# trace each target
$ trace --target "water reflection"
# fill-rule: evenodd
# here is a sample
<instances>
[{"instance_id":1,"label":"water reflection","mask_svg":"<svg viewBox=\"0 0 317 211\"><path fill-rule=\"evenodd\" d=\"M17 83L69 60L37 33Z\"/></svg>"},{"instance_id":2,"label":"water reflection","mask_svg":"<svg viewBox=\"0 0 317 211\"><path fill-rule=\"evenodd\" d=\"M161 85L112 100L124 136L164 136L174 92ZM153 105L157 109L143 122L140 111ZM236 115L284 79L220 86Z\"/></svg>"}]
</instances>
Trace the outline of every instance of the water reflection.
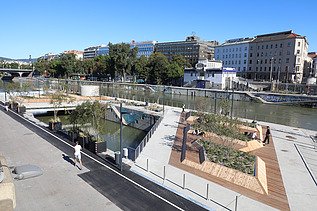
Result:
<instances>
[{"instance_id":1,"label":"water reflection","mask_svg":"<svg viewBox=\"0 0 317 211\"><path fill-rule=\"evenodd\" d=\"M100 129L99 134L103 140L107 141L107 145L109 150L115 151L119 151L120 149L119 143L120 139L120 124L118 123L106 120L103 119L100 123L101 125ZM147 134L143 131L132 127L127 126L123 126L122 135L123 147L129 147L136 148L145 136ZM63 124L63 128L67 127L71 127L71 126L68 120L67 115L58 115L58 116ZM48 124L49 120L54 116L37 116L36 118L43 122L44 122ZM91 133L95 133L96 131L91 128L85 128Z\"/></svg>"}]
</instances>

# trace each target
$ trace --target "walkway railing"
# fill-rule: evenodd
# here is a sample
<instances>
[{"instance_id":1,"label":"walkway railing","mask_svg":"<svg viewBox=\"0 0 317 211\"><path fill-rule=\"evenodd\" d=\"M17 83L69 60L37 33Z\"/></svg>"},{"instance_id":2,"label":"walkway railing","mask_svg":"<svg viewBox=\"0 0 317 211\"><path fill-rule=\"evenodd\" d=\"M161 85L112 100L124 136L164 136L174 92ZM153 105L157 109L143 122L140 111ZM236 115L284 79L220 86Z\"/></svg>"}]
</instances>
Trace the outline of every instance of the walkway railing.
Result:
<instances>
[{"instance_id":1,"label":"walkway railing","mask_svg":"<svg viewBox=\"0 0 317 211\"><path fill-rule=\"evenodd\" d=\"M214 208L211 206L219 206L221 210L238 211L238 200L241 195L237 195L232 192L231 201L229 196L225 198L230 199L226 201L224 200L220 201L218 194L218 190L213 190L210 183L206 182L198 182L193 174L181 171L176 167L169 165L165 165L158 161L151 158L147 158L142 160L146 162L135 164L139 169L143 170L142 174L148 178L156 183L165 187L168 187L181 194L185 193L192 199L197 202L208 206L209 207ZM203 202L198 198L205 200L207 203ZM134 171L137 172L141 171Z\"/></svg>"},{"instance_id":2,"label":"walkway railing","mask_svg":"<svg viewBox=\"0 0 317 211\"><path fill-rule=\"evenodd\" d=\"M161 122L163 118L163 116L161 116L155 123L152 127L151 129L143 139L140 143L135 149L130 147L128 147L128 158L132 160L133 161L135 161L138 157L147 143L150 139Z\"/></svg>"}]
</instances>

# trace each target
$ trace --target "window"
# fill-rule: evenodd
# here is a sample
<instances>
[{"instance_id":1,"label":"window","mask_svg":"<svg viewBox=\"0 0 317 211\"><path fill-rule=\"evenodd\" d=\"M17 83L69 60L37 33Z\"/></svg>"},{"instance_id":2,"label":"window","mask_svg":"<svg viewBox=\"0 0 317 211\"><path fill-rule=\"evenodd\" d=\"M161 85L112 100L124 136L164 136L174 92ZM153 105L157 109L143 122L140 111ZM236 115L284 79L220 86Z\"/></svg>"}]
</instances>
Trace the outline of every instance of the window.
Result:
<instances>
[{"instance_id":1,"label":"window","mask_svg":"<svg viewBox=\"0 0 317 211\"><path fill-rule=\"evenodd\" d=\"M275 44L275 48L279 47L277 46L279 45Z\"/></svg>"},{"instance_id":2,"label":"window","mask_svg":"<svg viewBox=\"0 0 317 211\"><path fill-rule=\"evenodd\" d=\"M264 71L268 70L267 69L267 67L264 67Z\"/></svg>"},{"instance_id":3,"label":"window","mask_svg":"<svg viewBox=\"0 0 317 211\"><path fill-rule=\"evenodd\" d=\"M252 64L252 60L249 60L249 64Z\"/></svg>"},{"instance_id":4,"label":"window","mask_svg":"<svg viewBox=\"0 0 317 211\"><path fill-rule=\"evenodd\" d=\"M264 49L264 46L262 44L262 49Z\"/></svg>"},{"instance_id":5,"label":"window","mask_svg":"<svg viewBox=\"0 0 317 211\"><path fill-rule=\"evenodd\" d=\"M278 63L281 63L281 58L280 58Z\"/></svg>"},{"instance_id":6,"label":"window","mask_svg":"<svg viewBox=\"0 0 317 211\"><path fill-rule=\"evenodd\" d=\"M267 60L266 58L264 63L267 64Z\"/></svg>"},{"instance_id":7,"label":"window","mask_svg":"<svg viewBox=\"0 0 317 211\"><path fill-rule=\"evenodd\" d=\"M260 71L262 71L262 67L260 67Z\"/></svg>"},{"instance_id":8,"label":"window","mask_svg":"<svg viewBox=\"0 0 317 211\"><path fill-rule=\"evenodd\" d=\"M238 63L239 63L240 66L241 62L240 59Z\"/></svg>"},{"instance_id":9,"label":"window","mask_svg":"<svg viewBox=\"0 0 317 211\"><path fill-rule=\"evenodd\" d=\"M257 46L258 51L260 48L260 46Z\"/></svg>"},{"instance_id":10,"label":"window","mask_svg":"<svg viewBox=\"0 0 317 211\"><path fill-rule=\"evenodd\" d=\"M247 57L247 53L244 53L244 57Z\"/></svg>"},{"instance_id":11,"label":"window","mask_svg":"<svg viewBox=\"0 0 317 211\"><path fill-rule=\"evenodd\" d=\"M273 44L271 44L271 50L273 48Z\"/></svg>"},{"instance_id":12,"label":"window","mask_svg":"<svg viewBox=\"0 0 317 211\"><path fill-rule=\"evenodd\" d=\"M297 54L300 54L300 50L297 50Z\"/></svg>"},{"instance_id":13,"label":"window","mask_svg":"<svg viewBox=\"0 0 317 211\"><path fill-rule=\"evenodd\" d=\"M282 42L280 45L280 48L284 47L283 46Z\"/></svg>"},{"instance_id":14,"label":"window","mask_svg":"<svg viewBox=\"0 0 317 211\"><path fill-rule=\"evenodd\" d=\"M286 58L286 63L289 63L289 58Z\"/></svg>"},{"instance_id":15,"label":"window","mask_svg":"<svg viewBox=\"0 0 317 211\"><path fill-rule=\"evenodd\" d=\"M251 45L250 50L253 50L253 47Z\"/></svg>"},{"instance_id":16,"label":"window","mask_svg":"<svg viewBox=\"0 0 317 211\"><path fill-rule=\"evenodd\" d=\"M243 71L247 70L246 69L246 67L243 67Z\"/></svg>"},{"instance_id":17,"label":"window","mask_svg":"<svg viewBox=\"0 0 317 211\"><path fill-rule=\"evenodd\" d=\"M287 55L290 55L290 51L287 51Z\"/></svg>"},{"instance_id":18,"label":"window","mask_svg":"<svg viewBox=\"0 0 317 211\"><path fill-rule=\"evenodd\" d=\"M257 57L259 57L259 53L257 53Z\"/></svg>"},{"instance_id":19,"label":"window","mask_svg":"<svg viewBox=\"0 0 317 211\"><path fill-rule=\"evenodd\" d=\"M297 62L300 63L300 58L299 59L298 57Z\"/></svg>"},{"instance_id":20,"label":"window","mask_svg":"<svg viewBox=\"0 0 317 211\"><path fill-rule=\"evenodd\" d=\"M247 51L247 47L245 47L245 51Z\"/></svg>"},{"instance_id":21,"label":"window","mask_svg":"<svg viewBox=\"0 0 317 211\"><path fill-rule=\"evenodd\" d=\"M256 67L256 71L258 71L258 67Z\"/></svg>"},{"instance_id":22,"label":"window","mask_svg":"<svg viewBox=\"0 0 317 211\"><path fill-rule=\"evenodd\" d=\"M251 71L251 67L249 67L249 71Z\"/></svg>"},{"instance_id":23,"label":"window","mask_svg":"<svg viewBox=\"0 0 317 211\"><path fill-rule=\"evenodd\" d=\"M282 54L281 50L279 53L279 56L283 55Z\"/></svg>"},{"instance_id":24,"label":"window","mask_svg":"<svg viewBox=\"0 0 317 211\"><path fill-rule=\"evenodd\" d=\"M252 53L250 53L250 57L252 57Z\"/></svg>"},{"instance_id":25,"label":"window","mask_svg":"<svg viewBox=\"0 0 317 211\"><path fill-rule=\"evenodd\" d=\"M291 46L291 42L288 42L287 47L290 47Z\"/></svg>"},{"instance_id":26,"label":"window","mask_svg":"<svg viewBox=\"0 0 317 211\"><path fill-rule=\"evenodd\" d=\"M244 60L244 64L246 64L246 60Z\"/></svg>"},{"instance_id":27,"label":"window","mask_svg":"<svg viewBox=\"0 0 317 211\"><path fill-rule=\"evenodd\" d=\"M264 61L260 60L260 64L264 63L262 62Z\"/></svg>"},{"instance_id":28,"label":"window","mask_svg":"<svg viewBox=\"0 0 317 211\"><path fill-rule=\"evenodd\" d=\"M298 42L298 46L300 46L300 42Z\"/></svg>"},{"instance_id":29,"label":"window","mask_svg":"<svg viewBox=\"0 0 317 211\"><path fill-rule=\"evenodd\" d=\"M268 49L268 45L266 45L266 49Z\"/></svg>"}]
</instances>

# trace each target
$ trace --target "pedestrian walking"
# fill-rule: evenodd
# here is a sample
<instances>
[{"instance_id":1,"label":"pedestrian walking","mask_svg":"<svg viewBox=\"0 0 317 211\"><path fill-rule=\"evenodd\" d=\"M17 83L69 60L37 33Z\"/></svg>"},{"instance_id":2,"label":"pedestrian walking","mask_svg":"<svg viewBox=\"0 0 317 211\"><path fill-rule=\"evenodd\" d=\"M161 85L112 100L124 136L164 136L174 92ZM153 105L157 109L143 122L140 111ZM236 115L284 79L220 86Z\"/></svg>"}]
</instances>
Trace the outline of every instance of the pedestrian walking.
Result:
<instances>
[{"instance_id":1,"label":"pedestrian walking","mask_svg":"<svg viewBox=\"0 0 317 211\"><path fill-rule=\"evenodd\" d=\"M269 144L270 136L271 135L270 128L271 127L267 126L267 130L266 133L264 141L263 139L263 144Z\"/></svg>"},{"instance_id":2,"label":"pedestrian walking","mask_svg":"<svg viewBox=\"0 0 317 211\"><path fill-rule=\"evenodd\" d=\"M74 153L75 158L74 161L74 165L76 166L77 161L80 165L80 171L82 168L81 153L82 148L81 145L80 146L77 140L76 143L76 144L74 148L75 152Z\"/></svg>"},{"instance_id":3,"label":"pedestrian walking","mask_svg":"<svg viewBox=\"0 0 317 211\"><path fill-rule=\"evenodd\" d=\"M183 104L182 108L182 112L185 112L185 104Z\"/></svg>"}]
</instances>

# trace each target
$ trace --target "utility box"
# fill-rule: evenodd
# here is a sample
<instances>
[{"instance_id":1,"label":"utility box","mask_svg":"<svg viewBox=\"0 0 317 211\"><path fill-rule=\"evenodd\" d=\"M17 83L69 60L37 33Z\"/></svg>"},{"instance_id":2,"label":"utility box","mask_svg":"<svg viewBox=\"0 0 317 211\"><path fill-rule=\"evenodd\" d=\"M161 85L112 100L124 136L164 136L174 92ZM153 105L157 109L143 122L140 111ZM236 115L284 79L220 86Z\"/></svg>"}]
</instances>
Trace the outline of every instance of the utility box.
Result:
<instances>
[{"instance_id":1,"label":"utility box","mask_svg":"<svg viewBox=\"0 0 317 211\"><path fill-rule=\"evenodd\" d=\"M127 148L123 148L123 155L126 159L128 156L128 149Z\"/></svg>"},{"instance_id":2,"label":"utility box","mask_svg":"<svg viewBox=\"0 0 317 211\"><path fill-rule=\"evenodd\" d=\"M120 163L120 151L116 151L115 154L115 162L118 166Z\"/></svg>"},{"instance_id":3,"label":"utility box","mask_svg":"<svg viewBox=\"0 0 317 211\"><path fill-rule=\"evenodd\" d=\"M99 96L99 86L93 85L81 85L80 88L81 92L80 90L81 96L91 96L89 97Z\"/></svg>"}]
</instances>

